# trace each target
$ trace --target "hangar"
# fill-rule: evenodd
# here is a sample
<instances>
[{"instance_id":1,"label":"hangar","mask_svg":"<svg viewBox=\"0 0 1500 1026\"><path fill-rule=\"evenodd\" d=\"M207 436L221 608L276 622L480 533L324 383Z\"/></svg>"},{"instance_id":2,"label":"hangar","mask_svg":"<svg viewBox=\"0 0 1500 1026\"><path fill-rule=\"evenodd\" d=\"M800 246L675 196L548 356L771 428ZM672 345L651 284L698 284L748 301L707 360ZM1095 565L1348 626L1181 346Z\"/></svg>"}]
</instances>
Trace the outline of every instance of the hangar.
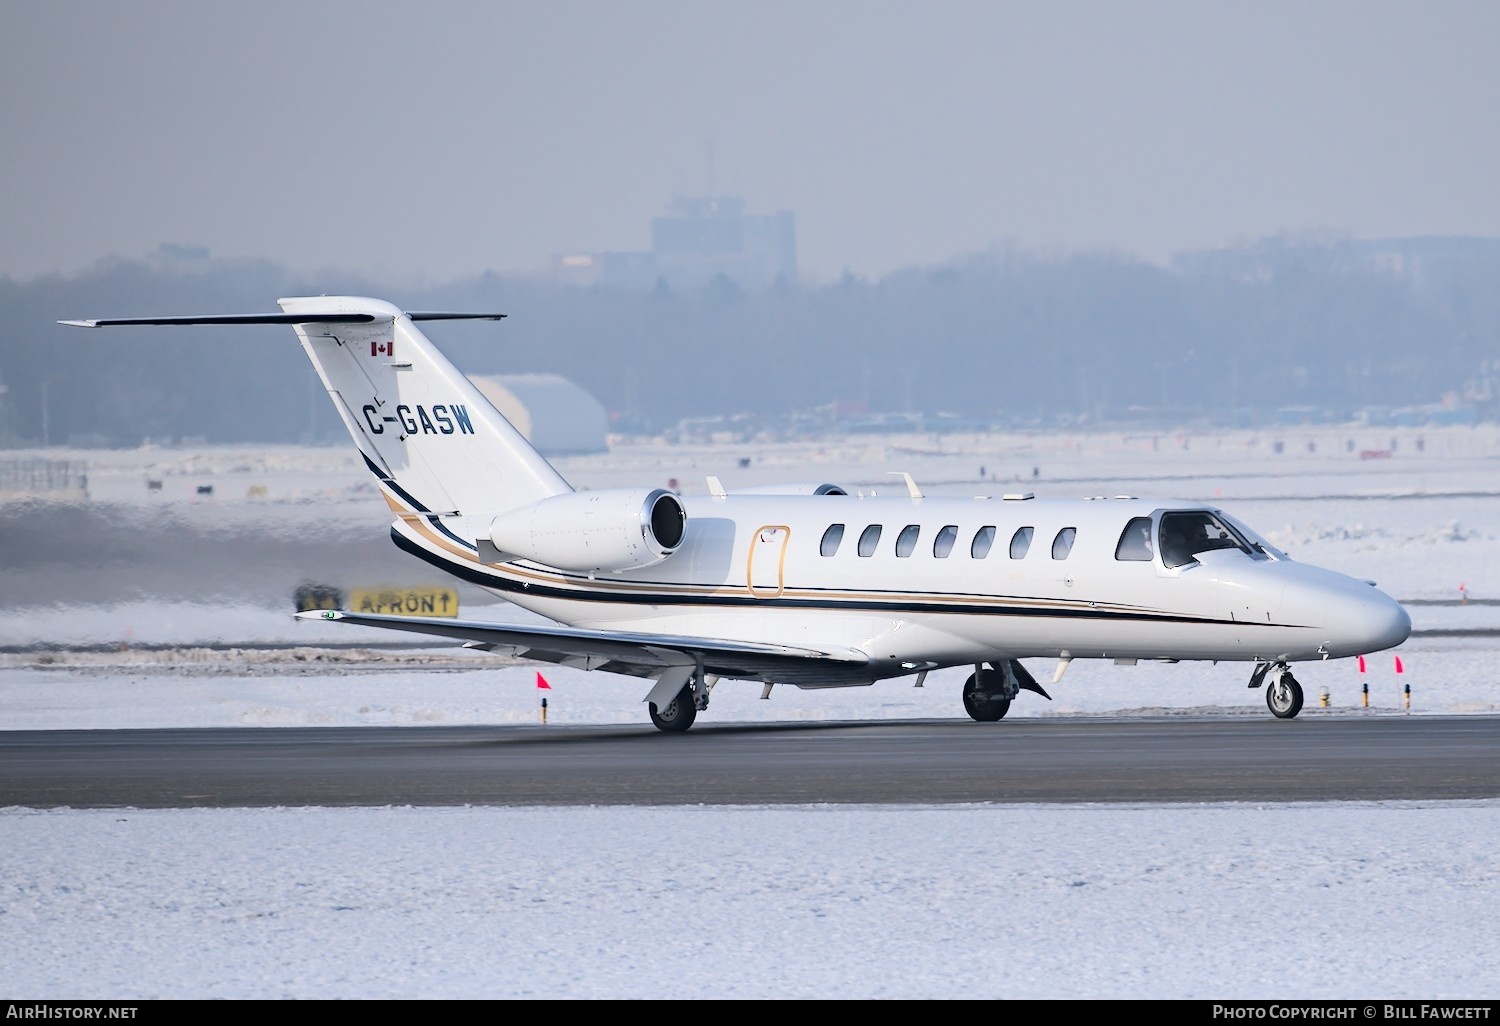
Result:
<instances>
[{"instance_id":1,"label":"hangar","mask_svg":"<svg viewBox=\"0 0 1500 1026\"><path fill-rule=\"evenodd\" d=\"M547 456L604 452L607 448L608 418L602 403L578 385L556 374L517 374L490 376L470 375L470 379L484 396L516 427L539 452Z\"/></svg>"}]
</instances>

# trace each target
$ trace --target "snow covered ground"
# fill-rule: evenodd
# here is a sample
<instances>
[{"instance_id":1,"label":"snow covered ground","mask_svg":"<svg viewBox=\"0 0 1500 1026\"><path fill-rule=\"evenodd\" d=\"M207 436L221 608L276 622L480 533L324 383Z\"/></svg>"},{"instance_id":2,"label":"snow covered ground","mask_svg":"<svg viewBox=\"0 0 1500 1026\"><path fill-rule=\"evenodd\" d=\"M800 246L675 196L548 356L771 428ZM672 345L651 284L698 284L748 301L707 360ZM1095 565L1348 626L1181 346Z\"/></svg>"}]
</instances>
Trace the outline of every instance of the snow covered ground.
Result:
<instances>
[{"instance_id":1,"label":"snow covered ground","mask_svg":"<svg viewBox=\"0 0 1500 1026\"><path fill-rule=\"evenodd\" d=\"M461 999L1194 999L1494 1001L1500 934L1495 928L1497 802L1407 805L1132 807L472 808L0 811L0 973L9 999L338 998Z\"/></svg>"},{"instance_id":2,"label":"snow covered ground","mask_svg":"<svg viewBox=\"0 0 1500 1026\"><path fill-rule=\"evenodd\" d=\"M1493 1000L1499 961L1500 801L1315 806L748 808L93 810L0 809L0 974L9 998L1000 998ZM287 602L304 549L283 557L276 535L330 520L384 542L384 509L342 450L87 453L92 504L139 517L101 553L86 538L0 532L0 729L476 723L540 723L539 696L549 697L548 724L644 722L642 682L543 666L550 691L536 690L536 668L444 647L388 648L381 632L292 620ZM1312 716L1496 715L1500 703L1500 449L1494 428L1422 430L1304 429L1255 434L886 439L696 451L623 444L615 455L559 461L577 486L677 482L689 494L715 473L731 488L785 480L831 480L862 490L889 488L888 471L909 471L929 490L1212 497L1298 558L1374 579L1410 607L1418 634L1395 653L1298 668ZM1024 694L1011 716L1192 709L1226 715L1269 715L1239 666L1074 664L1051 702ZM962 717L957 671L863 688L805 692L723 682L705 716L713 720ZM150 527L231 523L234 544L195 548L189 566L161 568ZM246 553L266 571L258 587L235 590L217 579ZM525 616L495 604L463 615Z\"/></svg>"}]
</instances>

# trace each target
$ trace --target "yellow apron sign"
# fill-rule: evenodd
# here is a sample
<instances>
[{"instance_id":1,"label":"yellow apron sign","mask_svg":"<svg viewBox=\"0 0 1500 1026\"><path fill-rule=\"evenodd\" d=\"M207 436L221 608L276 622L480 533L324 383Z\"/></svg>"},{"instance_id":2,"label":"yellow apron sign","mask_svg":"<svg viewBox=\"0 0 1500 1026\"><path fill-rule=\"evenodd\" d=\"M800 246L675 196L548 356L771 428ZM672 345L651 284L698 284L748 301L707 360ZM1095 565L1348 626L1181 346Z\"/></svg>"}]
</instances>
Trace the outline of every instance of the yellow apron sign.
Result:
<instances>
[{"instance_id":1,"label":"yellow apron sign","mask_svg":"<svg viewBox=\"0 0 1500 1026\"><path fill-rule=\"evenodd\" d=\"M459 605L458 594L454 589L436 586L351 588L345 608L351 612L399 615L457 617Z\"/></svg>"}]
</instances>

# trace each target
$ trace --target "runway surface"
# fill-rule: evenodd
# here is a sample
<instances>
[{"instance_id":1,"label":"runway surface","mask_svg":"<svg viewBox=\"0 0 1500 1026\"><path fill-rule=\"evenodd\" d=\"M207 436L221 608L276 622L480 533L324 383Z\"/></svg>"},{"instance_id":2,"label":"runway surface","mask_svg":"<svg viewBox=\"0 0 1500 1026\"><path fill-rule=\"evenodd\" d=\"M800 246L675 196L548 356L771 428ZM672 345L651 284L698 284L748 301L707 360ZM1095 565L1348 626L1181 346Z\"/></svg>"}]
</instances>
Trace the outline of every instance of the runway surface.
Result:
<instances>
[{"instance_id":1,"label":"runway surface","mask_svg":"<svg viewBox=\"0 0 1500 1026\"><path fill-rule=\"evenodd\" d=\"M396 727L42 731L0 732L0 807L75 808L716 805L1293 802L1474 799L1500 797L1500 717L1467 715L1279 720L1169 716L1154 718L1063 717L984 724L965 721L701 724L685 734L663 734L650 727L594 726Z\"/></svg>"}]
</instances>

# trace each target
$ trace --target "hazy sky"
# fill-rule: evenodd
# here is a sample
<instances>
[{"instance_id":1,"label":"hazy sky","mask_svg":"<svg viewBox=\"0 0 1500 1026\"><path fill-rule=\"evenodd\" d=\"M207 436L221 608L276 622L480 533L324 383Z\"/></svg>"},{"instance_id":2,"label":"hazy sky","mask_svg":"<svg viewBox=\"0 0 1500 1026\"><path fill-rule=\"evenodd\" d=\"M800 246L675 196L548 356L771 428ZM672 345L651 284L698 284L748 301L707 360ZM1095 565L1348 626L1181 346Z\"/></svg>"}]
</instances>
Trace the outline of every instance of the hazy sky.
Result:
<instances>
[{"instance_id":1,"label":"hazy sky","mask_svg":"<svg viewBox=\"0 0 1500 1026\"><path fill-rule=\"evenodd\" d=\"M539 268L561 252L649 249L649 223L675 195L742 195L752 213L795 212L802 271L814 281L934 263L995 245L1126 250L1151 259L1276 233L1331 230L1361 237L1430 234L1500 235L1500 2L1305 0L1294 2L881 2L866 0L718 2L282 2L230 3L0 0L0 273L22 278L78 270L107 255L142 256L164 242L208 246L216 257L266 257L306 271L329 267L419 281Z\"/></svg>"}]
</instances>

